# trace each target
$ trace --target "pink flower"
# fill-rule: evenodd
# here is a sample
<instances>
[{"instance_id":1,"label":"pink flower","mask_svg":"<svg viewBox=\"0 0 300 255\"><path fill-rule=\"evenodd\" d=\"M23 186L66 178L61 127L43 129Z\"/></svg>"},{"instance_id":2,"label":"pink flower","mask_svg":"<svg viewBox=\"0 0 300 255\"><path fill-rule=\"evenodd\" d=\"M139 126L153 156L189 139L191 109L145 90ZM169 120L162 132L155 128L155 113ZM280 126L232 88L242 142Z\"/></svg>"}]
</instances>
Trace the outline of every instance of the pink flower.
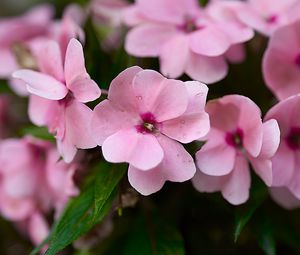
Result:
<instances>
[{"instance_id":1,"label":"pink flower","mask_svg":"<svg viewBox=\"0 0 300 255\"><path fill-rule=\"evenodd\" d=\"M75 155L78 148L85 149L95 147L96 145L91 136L89 123L92 116L92 110L83 103L95 100L100 96L100 90L96 83L89 76L85 68L83 50L79 41L72 39L68 46L64 63L59 45L55 42L49 42L40 48L40 58L38 59L41 72L30 70L21 70L14 72L13 77L21 80L27 84L27 90L32 94L29 106L29 115L32 122L39 126L48 126L50 132L56 135L58 149L66 162L71 162Z\"/></svg>"},{"instance_id":2,"label":"pink flower","mask_svg":"<svg viewBox=\"0 0 300 255\"><path fill-rule=\"evenodd\" d=\"M281 131L281 139L279 148L272 160L273 164L273 181L272 186L279 187L283 186L288 188L293 195L300 199L300 167L299 163L300 157L299 151L300 147L300 128L299 115L300 99L300 95L298 94L287 99L279 103L269 110L266 116L266 120L273 118L277 120Z\"/></svg>"},{"instance_id":3,"label":"pink flower","mask_svg":"<svg viewBox=\"0 0 300 255\"><path fill-rule=\"evenodd\" d=\"M254 170L269 187L272 183L272 167L271 158L275 153L278 147L280 132L276 121L272 119L262 124L260 109L248 98L238 95L230 95L219 99L210 101L207 105L206 109L210 116L211 122L211 130L207 136L205 145L196 153L197 166L201 169L196 174L193 180L193 184L199 191L208 192L212 192L221 191L224 198L232 204L236 205L246 202L249 196L250 182L250 175L248 161L250 162Z\"/></svg>"},{"instance_id":4,"label":"pink flower","mask_svg":"<svg viewBox=\"0 0 300 255\"><path fill-rule=\"evenodd\" d=\"M48 234L49 230L46 218L54 209L56 217L60 214L65 204L70 197L77 195L79 191L75 185L73 179L74 172L79 168L78 163L67 164L59 160L59 155L51 143L46 142L34 139L30 137L26 137L22 139L7 139L0 142L0 214L7 219L16 223L20 228L24 232L28 234L35 245L38 245ZM18 154L18 160L15 159Z\"/></svg>"},{"instance_id":5,"label":"pink flower","mask_svg":"<svg viewBox=\"0 0 300 255\"><path fill-rule=\"evenodd\" d=\"M139 57L159 57L161 72L168 77L175 78L181 76L184 72L194 79L209 83L213 83L222 79L226 76L228 67L225 60L225 53L233 46L247 41L253 37L253 31L240 22L234 12L234 6L227 9L228 15L217 16L213 15L214 9L218 2L213 3L204 9L200 8L197 0L138 0L133 8L132 6L125 15L125 19L128 21L129 25L136 25L130 31L127 36L125 46L126 51L130 54Z\"/></svg>"},{"instance_id":6,"label":"pink flower","mask_svg":"<svg viewBox=\"0 0 300 255\"><path fill-rule=\"evenodd\" d=\"M206 135L209 129L209 118L204 109L208 87L198 82L185 82L167 79L155 71L142 69L138 67L132 67L122 72L119 76L112 81L108 95L108 99L103 101L95 108L91 126L94 137L97 142L102 148L103 155L107 161L115 163L124 162L129 163L129 180L132 186L143 195L148 195L161 189L165 181L182 182L192 178L196 169L192 158L180 143L189 143Z\"/></svg>"},{"instance_id":7,"label":"pink flower","mask_svg":"<svg viewBox=\"0 0 300 255\"><path fill-rule=\"evenodd\" d=\"M127 8L128 2L124 0L93 0L91 2L90 9L93 15L94 21L96 25L100 27L99 31L103 33L103 40L101 43L102 48L107 51L118 48L121 45L124 32L124 23L122 14L123 10Z\"/></svg>"},{"instance_id":8,"label":"pink flower","mask_svg":"<svg viewBox=\"0 0 300 255\"><path fill-rule=\"evenodd\" d=\"M294 21L300 17L299 12L300 5L298 0L248 0L244 6L238 12L239 17L244 23L260 32L261 33L267 36L272 35L274 31L280 27L285 25Z\"/></svg>"},{"instance_id":9,"label":"pink flower","mask_svg":"<svg viewBox=\"0 0 300 255\"><path fill-rule=\"evenodd\" d=\"M263 72L265 81L268 86L278 99L282 100L290 96L300 93L300 40L299 36L300 30L300 20L294 23L284 27L280 28L275 32L271 38L267 49L264 56L263 63Z\"/></svg>"},{"instance_id":10,"label":"pink flower","mask_svg":"<svg viewBox=\"0 0 300 255\"><path fill-rule=\"evenodd\" d=\"M273 187L269 189L269 192L273 200L279 205L288 210L290 210L295 209L300 207L300 202L299 198L295 197L291 191L288 188L284 187Z\"/></svg>"},{"instance_id":11,"label":"pink flower","mask_svg":"<svg viewBox=\"0 0 300 255\"><path fill-rule=\"evenodd\" d=\"M15 52L19 46L19 44L23 44L27 45L32 40L38 37L45 36L49 32L48 28L50 25L53 14L52 8L47 5L42 5L34 8L20 17L6 18L0 19L0 78L9 78L12 72L18 69L20 60L15 57Z\"/></svg>"}]
</instances>

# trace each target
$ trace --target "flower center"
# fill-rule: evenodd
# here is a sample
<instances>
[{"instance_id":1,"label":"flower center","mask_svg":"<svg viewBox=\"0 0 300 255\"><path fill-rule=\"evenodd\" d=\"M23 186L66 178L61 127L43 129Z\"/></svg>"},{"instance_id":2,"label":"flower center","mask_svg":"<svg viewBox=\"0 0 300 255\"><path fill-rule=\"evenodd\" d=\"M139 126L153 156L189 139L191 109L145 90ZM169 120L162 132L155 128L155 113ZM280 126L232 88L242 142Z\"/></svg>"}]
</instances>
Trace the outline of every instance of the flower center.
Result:
<instances>
[{"instance_id":1,"label":"flower center","mask_svg":"<svg viewBox=\"0 0 300 255\"><path fill-rule=\"evenodd\" d=\"M71 103L74 98L74 96L72 92L70 90L67 95L62 99L58 101L59 105L67 107L65 106L67 106Z\"/></svg>"},{"instance_id":2,"label":"flower center","mask_svg":"<svg viewBox=\"0 0 300 255\"><path fill-rule=\"evenodd\" d=\"M228 132L226 135L225 139L227 143L227 144L237 149L241 149L243 146L243 131L239 128L234 132Z\"/></svg>"},{"instance_id":3,"label":"flower center","mask_svg":"<svg viewBox=\"0 0 300 255\"><path fill-rule=\"evenodd\" d=\"M300 127L292 127L289 133L286 138L287 145L293 150L299 150L300 148Z\"/></svg>"},{"instance_id":4,"label":"flower center","mask_svg":"<svg viewBox=\"0 0 300 255\"><path fill-rule=\"evenodd\" d=\"M278 18L278 16L276 15L270 15L270 16L266 18L266 22L270 24L273 24L277 22Z\"/></svg>"},{"instance_id":5,"label":"flower center","mask_svg":"<svg viewBox=\"0 0 300 255\"><path fill-rule=\"evenodd\" d=\"M195 18L188 16L186 16L183 24L179 26L180 27L178 28L186 33L190 33L195 31L199 29L199 27L197 26Z\"/></svg>"},{"instance_id":6,"label":"flower center","mask_svg":"<svg viewBox=\"0 0 300 255\"><path fill-rule=\"evenodd\" d=\"M296 65L300 67L300 52L295 58L294 62L295 62Z\"/></svg>"},{"instance_id":7,"label":"flower center","mask_svg":"<svg viewBox=\"0 0 300 255\"><path fill-rule=\"evenodd\" d=\"M141 119L141 123L138 125L136 125L136 130L140 133L154 133L158 131L157 126L158 123L157 122L153 114L149 112L145 113L140 115Z\"/></svg>"}]
</instances>

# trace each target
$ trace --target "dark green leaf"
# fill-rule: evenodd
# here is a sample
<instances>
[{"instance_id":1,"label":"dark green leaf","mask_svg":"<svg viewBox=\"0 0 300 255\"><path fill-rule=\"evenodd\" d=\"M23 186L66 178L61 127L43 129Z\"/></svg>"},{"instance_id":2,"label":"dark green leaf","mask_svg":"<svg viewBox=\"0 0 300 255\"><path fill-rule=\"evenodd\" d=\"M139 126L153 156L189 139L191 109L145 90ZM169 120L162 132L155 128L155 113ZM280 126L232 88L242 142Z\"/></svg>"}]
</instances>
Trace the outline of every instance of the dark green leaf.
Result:
<instances>
[{"instance_id":1,"label":"dark green leaf","mask_svg":"<svg viewBox=\"0 0 300 255\"><path fill-rule=\"evenodd\" d=\"M149 255L185 255L184 244L181 235L174 225L165 221L160 219L155 215L153 218L152 215L148 215L144 218L139 218L136 223L135 226L130 235L124 251L124 255L134 255L138 254Z\"/></svg>"},{"instance_id":2,"label":"dark green leaf","mask_svg":"<svg viewBox=\"0 0 300 255\"><path fill-rule=\"evenodd\" d=\"M116 187L125 172L125 167L120 167L106 163L99 163L88 178L79 196L71 200L61 217L54 226L49 239L49 247L45 254L48 255L53 255L60 251L84 234L86 234L90 229L101 221L109 211L111 207L111 205L116 193Z\"/></svg>"}]
</instances>

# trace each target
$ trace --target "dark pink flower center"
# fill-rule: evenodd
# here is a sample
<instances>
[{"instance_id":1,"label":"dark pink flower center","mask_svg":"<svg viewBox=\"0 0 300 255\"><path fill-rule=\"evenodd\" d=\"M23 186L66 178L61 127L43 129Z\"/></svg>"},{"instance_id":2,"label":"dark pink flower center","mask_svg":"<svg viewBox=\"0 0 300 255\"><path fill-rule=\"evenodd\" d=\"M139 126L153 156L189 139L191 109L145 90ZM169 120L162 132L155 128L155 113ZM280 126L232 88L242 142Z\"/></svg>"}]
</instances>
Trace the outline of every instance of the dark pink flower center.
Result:
<instances>
[{"instance_id":1,"label":"dark pink flower center","mask_svg":"<svg viewBox=\"0 0 300 255\"><path fill-rule=\"evenodd\" d=\"M299 150L300 148L300 127L292 127L289 133L286 138L287 145L288 145L290 149L295 150Z\"/></svg>"},{"instance_id":2,"label":"dark pink flower center","mask_svg":"<svg viewBox=\"0 0 300 255\"><path fill-rule=\"evenodd\" d=\"M276 15L272 15L266 18L266 22L272 24L277 22L278 18L278 16Z\"/></svg>"},{"instance_id":3,"label":"dark pink flower center","mask_svg":"<svg viewBox=\"0 0 300 255\"><path fill-rule=\"evenodd\" d=\"M158 124L153 114L149 112L148 112L140 115L141 119L141 124L137 125L136 126L136 130L140 133L154 133L158 131L157 124Z\"/></svg>"},{"instance_id":4,"label":"dark pink flower center","mask_svg":"<svg viewBox=\"0 0 300 255\"><path fill-rule=\"evenodd\" d=\"M237 149L241 149L243 146L243 136L244 138L243 131L239 128L234 132L228 132L226 135L225 139L228 145L229 145Z\"/></svg>"},{"instance_id":5,"label":"dark pink flower center","mask_svg":"<svg viewBox=\"0 0 300 255\"><path fill-rule=\"evenodd\" d=\"M294 62L295 62L296 65L300 67L300 52L295 58Z\"/></svg>"},{"instance_id":6,"label":"dark pink flower center","mask_svg":"<svg viewBox=\"0 0 300 255\"><path fill-rule=\"evenodd\" d=\"M70 90L67 95L62 99L58 101L59 104L64 106L68 106L70 103L74 98L74 96L72 92Z\"/></svg>"},{"instance_id":7,"label":"dark pink flower center","mask_svg":"<svg viewBox=\"0 0 300 255\"><path fill-rule=\"evenodd\" d=\"M186 16L186 17L183 24L179 26L179 29L185 32L186 33L190 33L195 31L199 29L201 29L201 27L197 26L196 21L196 19L192 17L188 16Z\"/></svg>"}]
</instances>

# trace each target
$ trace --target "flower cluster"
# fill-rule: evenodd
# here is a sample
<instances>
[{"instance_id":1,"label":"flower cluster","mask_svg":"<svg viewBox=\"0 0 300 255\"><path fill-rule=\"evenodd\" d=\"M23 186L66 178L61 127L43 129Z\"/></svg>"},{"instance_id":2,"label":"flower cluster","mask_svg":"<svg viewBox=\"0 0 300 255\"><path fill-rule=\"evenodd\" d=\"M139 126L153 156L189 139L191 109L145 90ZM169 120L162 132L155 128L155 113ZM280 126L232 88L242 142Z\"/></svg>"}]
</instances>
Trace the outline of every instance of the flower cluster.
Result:
<instances>
[{"instance_id":1,"label":"flower cluster","mask_svg":"<svg viewBox=\"0 0 300 255\"><path fill-rule=\"evenodd\" d=\"M9 101L4 97L0 99L0 213L28 233L35 244L39 243L48 235L48 223L45 217L54 210L57 218L69 198L79 193L73 179L75 172L80 167L77 154L78 149L89 149L101 146L103 158L110 163L128 163L128 181L141 195L149 195L162 189L166 181L181 182L191 180L196 190L203 192L220 192L227 201L235 205L245 203L249 197L252 169L270 189L271 196L280 204L289 209L300 205L300 120L300 23L299 0L256 0L240 1L212 0L205 6L200 6L197 0L137 0L132 4L118 0L112 1L94 0L87 9L97 25L110 29L101 45L106 51L121 47L124 38L124 51L135 57L159 57L160 72L135 66L128 67L113 79L108 89L101 92L100 87L90 76L86 67L84 51L85 36L83 26L88 14L76 5L69 6L65 11L61 20L53 20L53 9L47 5L37 7L21 16L0 20L0 77L7 80L15 94L28 98L28 115L31 122L38 127L46 127L56 140L56 145L31 137L11 138L7 128ZM262 61L262 71L266 84L279 101L263 117L260 108L248 96L235 94L212 99L206 104L208 93L207 85L224 79L228 72L229 63L239 63L246 58L245 44L254 37L256 31L270 39ZM184 73L194 80L188 82ZM196 152L190 149L191 144L196 147ZM124 37L126 25L129 31ZM99 152L97 160L102 160Z\"/></svg>"}]
</instances>

